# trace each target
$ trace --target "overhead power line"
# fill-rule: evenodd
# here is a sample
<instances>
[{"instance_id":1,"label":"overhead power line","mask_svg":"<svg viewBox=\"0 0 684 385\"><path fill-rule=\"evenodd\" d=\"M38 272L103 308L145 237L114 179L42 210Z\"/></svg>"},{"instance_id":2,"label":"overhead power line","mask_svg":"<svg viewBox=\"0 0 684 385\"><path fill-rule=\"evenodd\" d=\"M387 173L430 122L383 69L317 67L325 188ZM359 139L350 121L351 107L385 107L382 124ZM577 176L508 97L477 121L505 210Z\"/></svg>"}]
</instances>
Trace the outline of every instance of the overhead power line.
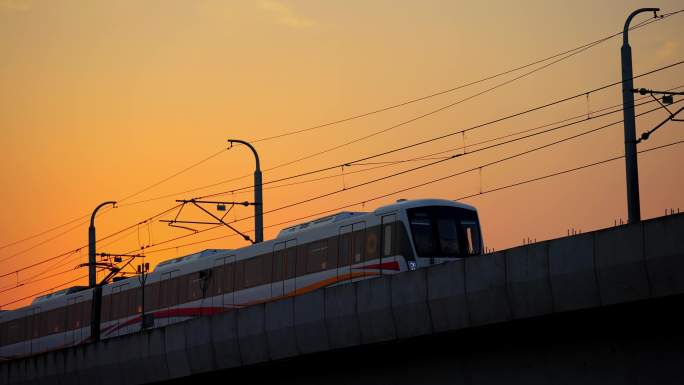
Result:
<instances>
[{"instance_id":1,"label":"overhead power line","mask_svg":"<svg viewBox=\"0 0 684 385\"><path fill-rule=\"evenodd\" d=\"M392 149L353 160L286 177L280 178L262 183L262 186L293 179L339 168L344 166L348 166L383 156L430 143L458 135L464 134L468 132L488 126L518 117L553 106L575 99L621 84L623 81L616 81L590 90L579 93L528 109L511 114L455 131ZM648 71L633 77L635 79L650 75L658 72L684 64L684 59L683 60ZM252 185L242 187L197 197L197 199L207 198L228 193L239 191L255 187Z\"/></svg>"},{"instance_id":2,"label":"overhead power line","mask_svg":"<svg viewBox=\"0 0 684 385\"><path fill-rule=\"evenodd\" d=\"M479 193L463 196L455 199L457 200L466 199L491 193L546 179L565 174L600 165L624 158L624 155L622 155L583 165L533 178L507 185L483 191ZM435 182L431 181L392 192L361 201L327 210L321 211L302 217L297 218L266 226L266 228L271 228L313 217L339 211L348 208L364 204L413 189ZM237 235L231 233L230 235L222 236L181 245L177 245L169 248L146 251L150 254L208 242L233 237ZM56 287L1 305L2 307L31 298L43 293L48 292L78 280L86 277L85 275ZM638 154L646 153L681 144L684 144L684 140L680 140L671 143L639 151ZM478 167L439 179L442 180L473 171L492 164L501 162L512 157L507 157ZM66 272L58 273L59 274L67 273Z\"/></svg>"},{"instance_id":3,"label":"overhead power line","mask_svg":"<svg viewBox=\"0 0 684 385\"><path fill-rule=\"evenodd\" d=\"M279 182L334 169L343 166L364 161L435 141L483 127L545 108L595 92L622 83L618 81L581 93L523 111L502 117L461 130L390 150L355 160L354 161L303 173L263 183L263 185ZM684 60L660 67L633 77L634 79L649 75L684 63ZM0 278L11 275L23 270L37 266L64 255L64 253L54 257L16 270L5 274L0 274ZM199 199L241 190L237 189L199 197ZM147 219L150 220L180 206L177 205ZM117 232L109 235L103 239L116 235L130 228L139 225L135 224ZM254 186L242 187L241 189L246 189ZM183 238L192 234L181 236ZM211 230L211 228L203 230ZM422 166L429 166L430 164Z\"/></svg>"},{"instance_id":4,"label":"overhead power line","mask_svg":"<svg viewBox=\"0 0 684 385\"><path fill-rule=\"evenodd\" d=\"M264 188L264 190L288 187L324 180L331 179L374 170L385 167L410 162L448 159L450 156L437 157L440 155L460 150L468 151L468 149L484 144L494 142L511 137L539 130L543 128L557 126L553 128L542 132L544 133L593 120L613 114L623 112L621 108L605 113L601 112L616 108L622 104L619 104L592 111L592 115L588 117L584 114L577 115L550 123L522 130L481 141L454 147L445 150L407 159L382 161L376 162L356 162L352 164L355 166L375 166L359 170L350 171L343 174L331 175L302 181L283 184ZM230 194L239 194L252 192L253 188L247 190L237 191L231 191ZM634 105L637 107L657 102L653 100ZM559 126L556 125L573 120L573 122ZM649 99L644 97L637 100ZM680 86L673 89L684 87ZM576 120L580 118L584 119Z\"/></svg>"},{"instance_id":5,"label":"overhead power line","mask_svg":"<svg viewBox=\"0 0 684 385\"><path fill-rule=\"evenodd\" d=\"M82 279L87 278L87 274L66 282L57 286L52 287L52 288L41 291L28 296L5 303L0 306L0 308L26 300L34 298L38 295L51 292L55 290L66 286L77 281Z\"/></svg>"},{"instance_id":6,"label":"overhead power line","mask_svg":"<svg viewBox=\"0 0 684 385\"><path fill-rule=\"evenodd\" d=\"M0 274L0 278L1 278L13 275L25 270L31 269L31 268L42 265L51 261L65 256L73 253L88 246L88 244L84 244L84 245L45 259L12 271L7 273ZM164 210L142 221L112 233L97 240L99 242L113 237L154 219L171 211L181 206L180 205L176 205L172 207Z\"/></svg>"},{"instance_id":7,"label":"overhead power line","mask_svg":"<svg viewBox=\"0 0 684 385\"><path fill-rule=\"evenodd\" d=\"M594 132L622 123L622 119L605 125L546 144L494 161L463 171L452 174L415 185L398 191L362 201L356 204L365 203L386 197L387 196L417 188L451 178L513 159L565 142L569 141ZM375 183L400 175L443 162L444 161L438 161L382 177L354 185L347 188L316 196L300 201L283 206L264 212L264 215L306 203L356 188ZM217 225L198 231L198 232L177 237L153 244L149 247L154 247L188 237L196 235L221 227ZM229 224L232 224L254 218L252 216L235 219ZM641 113L635 116L642 116L660 109L656 108ZM509 143L508 142L488 147L490 148ZM451 157L448 159L455 159L455 157ZM472 152L465 155L474 153Z\"/></svg>"},{"instance_id":8,"label":"overhead power line","mask_svg":"<svg viewBox=\"0 0 684 385\"><path fill-rule=\"evenodd\" d=\"M357 119L374 114L393 109L444 94L521 70L556 58L580 50L587 48L622 34L622 32L616 33L583 45L553 55L545 58L474 81L431 94L394 105L365 113L311 127L269 137L252 140L253 143L273 139L291 135L348 121ZM223 150L206 158L174 174L119 200L121 202L129 199L153 188L213 158L225 150ZM87 214L78 218L19 240L0 246L1 249L32 239L50 232L87 217ZM632 30L640 28L653 22L661 20L677 14L683 12L684 10L680 10L662 15L659 19L651 19L638 24L629 29ZM241 179L245 176L232 179L235 180Z\"/></svg>"},{"instance_id":9,"label":"overhead power line","mask_svg":"<svg viewBox=\"0 0 684 385\"><path fill-rule=\"evenodd\" d=\"M624 158L624 156L617 156L597 162L595 162L534 178L508 185L495 188L478 193L460 197L454 200L466 199L487 194L506 189L573 172L607 163ZM310 218L317 217L334 212L365 204L371 201L381 199L393 195L405 192L405 189L397 191L367 200L361 201L314 213L266 226L264 228L271 228L276 227ZM236 237L236 233L212 238L165 248L146 251L146 253L151 254L199 244L229 238ZM684 140L678 141L655 147L644 150L638 151L638 154L646 153L681 144L684 144ZM254 229L246 231L251 233Z\"/></svg>"},{"instance_id":10,"label":"overhead power line","mask_svg":"<svg viewBox=\"0 0 684 385\"><path fill-rule=\"evenodd\" d=\"M117 202L123 202L151 189L204 163L216 157L231 148L224 148L217 152L176 172L173 174L144 188L121 199ZM86 214L79 217L55 226L26 237L0 246L0 250L41 236L83 219L89 218L91 214ZM84 221L77 226L65 232L60 233L56 236L38 244L31 248L29 250L62 236L72 230L81 226L88 221ZM99 216L107 211L103 211L98 213ZM119 205L124 207L128 205ZM109 210L112 208L105 208Z\"/></svg>"},{"instance_id":11,"label":"overhead power line","mask_svg":"<svg viewBox=\"0 0 684 385\"><path fill-rule=\"evenodd\" d=\"M447 89L422 96L392 105L328 122L305 128L297 129L279 134L250 140L251 143L255 143L277 139L335 125L355 120L402 107L439 96L447 94L506 75L549 61L585 48L589 48L623 34L622 30L613 34L604 37L552 55L526 64L502 71L493 75L489 75L474 81L464 83ZM664 14L659 18L654 18L646 20L629 28L630 31L641 28L654 22L659 21L684 11L680 10L672 13Z\"/></svg>"},{"instance_id":12,"label":"overhead power line","mask_svg":"<svg viewBox=\"0 0 684 385\"><path fill-rule=\"evenodd\" d=\"M449 158L432 162L368 181L364 182L338 190L309 198L296 202L275 208L264 212L264 214L272 213L337 194L374 183L380 182L396 176L405 174L439 164L458 157L469 155L479 151L496 147L533 136L545 133L546 132L540 132L493 145L467 153L454 155ZM429 184L458 175L487 167L534 152L565 142L578 138L621 123L624 121L619 120L589 130L524 151L496 161L490 162L472 169L454 174L443 178L436 179L417 186ZM638 117L660 110L660 106L636 115ZM235 220L230 224L253 218L253 215Z\"/></svg>"},{"instance_id":13,"label":"overhead power line","mask_svg":"<svg viewBox=\"0 0 684 385\"><path fill-rule=\"evenodd\" d=\"M624 155L614 157L595 162L589 163L583 165L568 169L521 181L511 184L494 188L477 193L463 196L457 198L454 200L459 200L471 198L499 191L546 179L565 174L574 172L588 168L608 163L618 160L623 159ZM641 154L650 152L681 144L684 144L684 140L680 140L659 146L643 150L637 151L638 154Z\"/></svg>"},{"instance_id":14,"label":"overhead power line","mask_svg":"<svg viewBox=\"0 0 684 385\"><path fill-rule=\"evenodd\" d=\"M422 156L404 160L396 161L374 162L365 162L353 161L324 168L316 172L322 172L329 171L352 165L357 166L378 165L360 170L346 171L342 174L330 175L297 182L288 183L269 187L264 187L263 190L267 190L288 187L341 177L370 171L402 163L414 161L437 160L427 158L453 151L457 148L447 150L433 153ZM465 145L466 150L479 145L499 140L524 133L533 131L578 119L587 117L587 113L580 114L520 131ZM222 181L216 183L160 196L130 203L128 205L133 205L166 198L177 197L182 194L212 187L226 183ZM617 110L610 112L610 114L621 112L621 103L590 111L592 112L588 118L574 123L580 123L602 117L609 114L600 114L605 111L616 108ZM229 190L197 198L212 197L221 195L249 193L253 191L253 186L248 186ZM261 185L263 186L301 177L303 175L299 174L281 179L266 182ZM645 96L635 99L638 101L645 99L650 99L645 103L636 104L637 107L645 104L656 103L649 96ZM683 85L668 89L675 90L684 87ZM310 175L311 171L304 174Z\"/></svg>"}]
</instances>

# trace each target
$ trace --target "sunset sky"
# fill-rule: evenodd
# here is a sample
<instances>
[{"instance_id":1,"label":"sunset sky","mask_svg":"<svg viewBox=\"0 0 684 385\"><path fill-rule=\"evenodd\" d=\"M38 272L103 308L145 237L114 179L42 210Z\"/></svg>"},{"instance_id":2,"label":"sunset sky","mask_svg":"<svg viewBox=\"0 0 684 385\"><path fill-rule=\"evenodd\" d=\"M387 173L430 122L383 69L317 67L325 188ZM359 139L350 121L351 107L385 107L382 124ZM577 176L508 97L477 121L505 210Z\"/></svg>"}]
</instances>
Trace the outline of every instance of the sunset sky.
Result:
<instances>
[{"instance_id":1,"label":"sunset sky","mask_svg":"<svg viewBox=\"0 0 684 385\"><path fill-rule=\"evenodd\" d=\"M682 0L636 1L372 1L64 0L0 0L0 184L0 276L0 304L5 309L27 305L30 299L15 302L88 274L75 266L87 260L87 222L93 209L104 200L120 201L119 208L102 210L96 221L98 237L108 236L176 205L175 200L228 191L252 184L253 155L241 145L226 151L228 137L251 141L333 122L441 92L555 55L620 32L628 13L640 7L660 7L662 15L684 9ZM552 62L545 61L522 70L376 114L291 135L255 143L264 169L264 182L335 165L460 130L620 81L620 35L514 81L510 80ZM573 122L613 110L618 112L531 138L476 152L399 176L265 215L265 239L272 239L280 229L295 223L278 224L370 198L472 168L622 119L620 87L614 86L542 110L354 165L283 182L289 184L325 177L330 178L263 190L265 211L436 161L436 157L472 151L517 136L473 146L481 142L574 117ZM590 232L627 218L624 159L603 165L463 200L479 209L486 246L498 250L522 244L524 238L540 240L565 236L570 228ZM426 186L347 208L353 211L371 210L400 198L458 198L624 154L622 123L561 144ZM174 219L176 210L98 243L98 252L125 253L145 248L147 261L154 265L163 260L210 248L234 248L248 245L224 226L192 236L188 230L170 228L158 219ZM668 208L684 208L684 143L639 155L642 218L662 216ZM684 11L630 32L635 75L684 60ZM636 87L684 90L684 64L634 80ZM643 150L684 140L684 122L669 122L637 148ZM637 134L650 129L668 116L662 109L637 119ZM211 218L187 206L179 219L205 221ZM225 217L233 221L252 216L252 208L237 207ZM250 191L212 197L221 200L253 200ZM251 218L233 224L242 231L252 231ZM457 102L453 106L406 124L402 123ZM387 129L371 137L335 149L344 143ZM425 157L429 159L390 164L377 163ZM653 14L641 14L631 25L648 20ZM650 103L638 108L638 113L657 107ZM21 268L46 260L51 261L26 270ZM187 238L161 243L184 234ZM68 285L87 284L86 278Z\"/></svg>"}]
</instances>

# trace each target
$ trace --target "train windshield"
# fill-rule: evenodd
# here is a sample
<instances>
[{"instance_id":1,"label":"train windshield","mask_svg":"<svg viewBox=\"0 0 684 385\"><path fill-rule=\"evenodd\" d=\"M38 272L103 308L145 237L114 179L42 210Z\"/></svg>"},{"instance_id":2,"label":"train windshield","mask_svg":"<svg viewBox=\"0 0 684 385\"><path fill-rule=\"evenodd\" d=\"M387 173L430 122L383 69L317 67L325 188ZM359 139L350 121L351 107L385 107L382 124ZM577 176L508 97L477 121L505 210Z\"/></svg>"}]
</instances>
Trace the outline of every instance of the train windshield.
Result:
<instances>
[{"instance_id":1,"label":"train windshield","mask_svg":"<svg viewBox=\"0 0 684 385\"><path fill-rule=\"evenodd\" d=\"M419 257L436 258L458 258L481 254L481 244L478 217L475 211L461 208L444 206L429 206L407 210L414 243Z\"/></svg>"}]
</instances>

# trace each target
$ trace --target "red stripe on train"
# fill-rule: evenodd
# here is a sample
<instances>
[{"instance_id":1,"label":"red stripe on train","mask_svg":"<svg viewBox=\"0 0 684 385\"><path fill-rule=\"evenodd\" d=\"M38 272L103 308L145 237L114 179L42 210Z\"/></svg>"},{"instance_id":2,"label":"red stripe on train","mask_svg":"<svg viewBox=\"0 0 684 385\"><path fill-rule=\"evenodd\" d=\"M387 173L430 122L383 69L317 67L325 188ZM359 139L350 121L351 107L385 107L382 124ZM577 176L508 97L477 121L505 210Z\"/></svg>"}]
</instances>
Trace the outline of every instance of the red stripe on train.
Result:
<instances>
[{"instance_id":1,"label":"red stripe on train","mask_svg":"<svg viewBox=\"0 0 684 385\"><path fill-rule=\"evenodd\" d=\"M363 266L353 269L358 270L378 269L389 270L393 270L398 271L400 270L400 266L398 262L394 261L395 262L388 262L382 263Z\"/></svg>"}]
</instances>

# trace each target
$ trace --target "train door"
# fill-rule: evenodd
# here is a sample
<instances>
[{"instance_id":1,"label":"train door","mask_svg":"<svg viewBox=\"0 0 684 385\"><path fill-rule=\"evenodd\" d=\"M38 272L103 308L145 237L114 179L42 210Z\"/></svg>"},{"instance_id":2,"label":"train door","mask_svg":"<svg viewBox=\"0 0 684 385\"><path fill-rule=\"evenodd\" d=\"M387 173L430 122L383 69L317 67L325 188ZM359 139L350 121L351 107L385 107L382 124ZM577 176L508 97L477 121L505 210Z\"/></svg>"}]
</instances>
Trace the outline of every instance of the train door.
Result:
<instances>
[{"instance_id":1,"label":"train door","mask_svg":"<svg viewBox=\"0 0 684 385\"><path fill-rule=\"evenodd\" d=\"M30 355L34 353L40 351L39 342L39 328L40 326L38 320L39 318L40 308L34 308L27 310L25 319L26 323L26 327L25 334L26 338L25 343L25 354Z\"/></svg>"},{"instance_id":2,"label":"train door","mask_svg":"<svg viewBox=\"0 0 684 385\"><path fill-rule=\"evenodd\" d=\"M352 225L340 226L338 240L338 261L337 266L338 276L338 280L342 282L350 278L351 270L350 266L351 262L352 246Z\"/></svg>"},{"instance_id":3,"label":"train door","mask_svg":"<svg viewBox=\"0 0 684 385\"><path fill-rule=\"evenodd\" d=\"M173 308L177 305L178 297L178 283L176 277L178 276L179 270L174 270L174 271L163 273L161 277L160 292L159 291L160 299L160 311L159 315L160 321L160 326L164 327L170 324L170 319L173 314Z\"/></svg>"},{"instance_id":4,"label":"train door","mask_svg":"<svg viewBox=\"0 0 684 385\"><path fill-rule=\"evenodd\" d=\"M285 241L285 272L286 276L284 281L283 290L283 295L288 296L294 294L296 287L296 275L297 253L297 239Z\"/></svg>"},{"instance_id":5,"label":"train door","mask_svg":"<svg viewBox=\"0 0 684 385\"><path fill-rule=\"evenodd\" d=\"M284 296L284 281L286 276L285 271L286 271L285 242L281 242L274 245L272 264L272 273L271 296L272 299Z\"/></svg>"},{"instance_id":6,"label":"train door","mask_svg":"<svg viewBox=\"0 0 684 385\"><path fill-rule=\"evenodd\" d=\"M381 264L381 274L383 274L383 266L392 266L396 262L396 247L394 246L397 241L396 228L396 223L397 218L396 214L391 214L382 216L381 221L381 248L380 252Z\"/></svg>"}]
</instances>

